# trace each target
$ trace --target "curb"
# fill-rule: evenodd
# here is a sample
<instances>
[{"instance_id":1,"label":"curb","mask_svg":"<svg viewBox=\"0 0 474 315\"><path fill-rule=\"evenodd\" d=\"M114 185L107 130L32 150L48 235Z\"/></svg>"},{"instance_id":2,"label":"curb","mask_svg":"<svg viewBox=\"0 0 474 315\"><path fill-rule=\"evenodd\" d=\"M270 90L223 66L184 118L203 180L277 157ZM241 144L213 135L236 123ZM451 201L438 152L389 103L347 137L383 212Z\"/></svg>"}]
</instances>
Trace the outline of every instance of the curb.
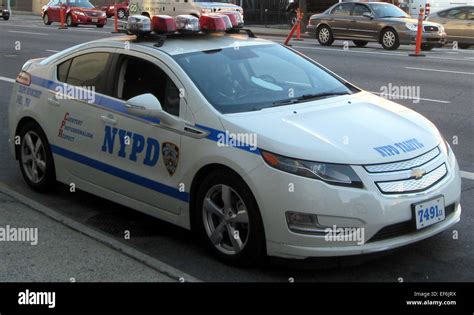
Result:
<instances>
[{"instance_id":1,"label":"curb","mask_svg":"<svg viewBox=\"0 0 474 315\"><path fill-rule=\"evenodd\" d=\"M194 277L171 266L153 257L143 253L138 250L100 232L59 213L56 211L15 191L8 187L4 183L0 183L0 192L5 194L32 209L70 228L118 251L129 257L134 259L163 274L179 282L203 282L199 279Z\"/></svg>"}]
</instances>

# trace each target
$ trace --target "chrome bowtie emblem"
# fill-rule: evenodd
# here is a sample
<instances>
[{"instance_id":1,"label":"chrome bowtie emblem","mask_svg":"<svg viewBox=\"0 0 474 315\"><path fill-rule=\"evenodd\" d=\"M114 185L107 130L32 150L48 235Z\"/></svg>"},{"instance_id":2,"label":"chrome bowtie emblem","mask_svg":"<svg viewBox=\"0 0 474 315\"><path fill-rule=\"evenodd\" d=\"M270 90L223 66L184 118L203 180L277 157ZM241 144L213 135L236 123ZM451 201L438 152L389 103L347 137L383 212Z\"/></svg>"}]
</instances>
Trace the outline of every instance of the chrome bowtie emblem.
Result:
<instances>
[{"instance_id":1,"label":"chrome bowtie emblem","mask_svg":"<svg viewBox=\"0 0 474 315\"><path fill-rule=\"evenodd\" d=\"M413 177L417 180L422 178L426 173L426 170L418 168L416 168L411 170L411 177Z\"/></svg>"}]
</instances>

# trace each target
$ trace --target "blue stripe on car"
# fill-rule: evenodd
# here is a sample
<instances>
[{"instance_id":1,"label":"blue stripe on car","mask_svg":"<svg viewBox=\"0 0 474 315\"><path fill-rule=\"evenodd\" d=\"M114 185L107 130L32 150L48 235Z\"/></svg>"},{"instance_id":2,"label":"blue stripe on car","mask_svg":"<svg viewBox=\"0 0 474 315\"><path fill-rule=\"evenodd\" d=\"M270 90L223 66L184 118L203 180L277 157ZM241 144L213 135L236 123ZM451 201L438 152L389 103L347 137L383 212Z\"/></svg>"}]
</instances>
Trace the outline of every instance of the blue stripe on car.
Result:
<instances>
[{"instance_id":1,"label":"blue stripe on car","mask_svg":"<svg viewBox=\"0 0 474 315\"><path fill-rule=\"evenodd\" d=\"M115 176L143 187L147 188L185 202L189 202L189 193L180 191L177 189L135 174L129 172L121 169L74 152L68 150L55 145L51 145L51 149L53 153L101 171L108 174Z\"/></svg>"}]
</instances>

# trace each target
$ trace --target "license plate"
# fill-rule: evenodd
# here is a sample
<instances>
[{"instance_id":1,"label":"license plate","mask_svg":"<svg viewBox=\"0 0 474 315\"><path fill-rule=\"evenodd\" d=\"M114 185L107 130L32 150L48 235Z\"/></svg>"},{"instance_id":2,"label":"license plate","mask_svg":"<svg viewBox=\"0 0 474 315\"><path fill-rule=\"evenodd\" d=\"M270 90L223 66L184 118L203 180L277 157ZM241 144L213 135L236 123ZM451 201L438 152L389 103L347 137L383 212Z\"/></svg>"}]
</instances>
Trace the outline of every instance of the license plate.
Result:
<instances>
[{"instance_id":1,"label":"license plate","mask_svg":"<svg viewBox=\"0 0 474 315\"><path fill-rule=\"evenodd\" d=\"M416 229L421 229L429 226L444 220L445 218L445 205L443 196L439 196L439 197L411 205L413 206L416 224Z\"/></svg>"},{"instance_id":2,"label":"license plate","mask_svg":"<svg viewBox=\"0 0 474 315\"><path fill-rule=\"evenodd\" d=\"M98 22L98 18L92 18L92 23L97 23Z\"/></svg>"}]
</instances>

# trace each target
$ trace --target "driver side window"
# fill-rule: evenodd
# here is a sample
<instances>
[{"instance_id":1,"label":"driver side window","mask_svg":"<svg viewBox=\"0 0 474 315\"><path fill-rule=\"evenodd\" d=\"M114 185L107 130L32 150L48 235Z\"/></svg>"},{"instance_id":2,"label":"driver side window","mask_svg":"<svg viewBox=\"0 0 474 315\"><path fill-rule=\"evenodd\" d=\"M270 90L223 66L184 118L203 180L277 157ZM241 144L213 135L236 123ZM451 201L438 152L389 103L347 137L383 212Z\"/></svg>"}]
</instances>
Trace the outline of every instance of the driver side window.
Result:
<instances>
[{"instance_id":1,"label":"driver side window","mask_svg":"<svg viewBox=\"0 0 474 315\"><path fill-rule=\"evenodd\" d=\"M119 59L116 75L114 94L115 97L126 101L132 98L140 95L149 93L154 95L160 102L163 110L175 116L179 116L180 110L180 91L174 83L164 71L154 64L148 61L135 57L125 55L121 55Z\"/></svg>"},{"instance_id":2,"label":"driver side window","mask_svg":"<svg viewBox=\"0 0 474 315\"><path fill-rule=\"evenodd\" d=\"M353 16L363 16L364 13L370 13L370 10L365 5L357 4L356 4L353 11Z\"/></svg>"}]
</instances>

